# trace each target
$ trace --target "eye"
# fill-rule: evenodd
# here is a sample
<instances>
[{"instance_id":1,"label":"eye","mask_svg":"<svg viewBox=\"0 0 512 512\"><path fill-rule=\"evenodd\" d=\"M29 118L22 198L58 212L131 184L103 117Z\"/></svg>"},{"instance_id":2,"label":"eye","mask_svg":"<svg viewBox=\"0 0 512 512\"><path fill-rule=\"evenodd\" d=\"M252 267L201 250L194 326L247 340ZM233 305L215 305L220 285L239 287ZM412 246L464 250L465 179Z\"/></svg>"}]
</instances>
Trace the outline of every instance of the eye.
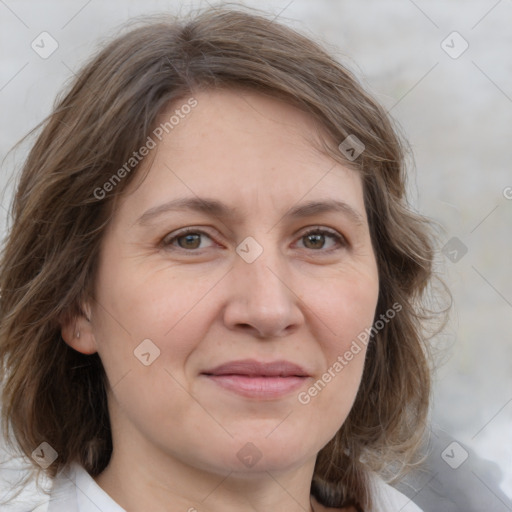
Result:
<instances>
[{"instance_id":1,"label":"eye","mask_svg":"<svg viewBox=\"0 0 512 512\"><path fill-rule=\"evenodd\" d=\"M345 238L340 234L334 231L318 227L316 227L304 233L298 240L303 242L303 248L313 250L318 252L322 250L325 252L330 252L347 246L348 244ZM172 233L164 238L160 244L167 249L181 249L190 252L199 252L200 249L205 249L213 245L203 245L202 242L206 239L214 242L208 234L201 230L193 228L185 228L176 233Z\"/></svg>"},{"instance_id":2,"label":"eye","mask_svg":"<svg viewBox=\"0 0 512 512\"><path fill-rule=\"evenodd\" d=\"M324 228L315 228L303 234L300 238L304 243L304 247L307 249L311 249L316 251L321 250L328 252L344 247L348 246L346 239L340 234L334 231L328 230ZM326 248L326 242L330 246Z\"/></svg>"},{"instance_id":3,"label":"eye","mask_svg":"<svg viewBox=\"0 0 512 512\"><path fill-rule=\"evenodd\" d=\"M188 228L180 231L172 236L165 237L162 242L163 246L167 248L170 246L173 248L188 250L204 249L206 247L201 246L202 238L203 236L211 240L211 237L203 231L192 228Z\"/></svg>"}]
</instances>

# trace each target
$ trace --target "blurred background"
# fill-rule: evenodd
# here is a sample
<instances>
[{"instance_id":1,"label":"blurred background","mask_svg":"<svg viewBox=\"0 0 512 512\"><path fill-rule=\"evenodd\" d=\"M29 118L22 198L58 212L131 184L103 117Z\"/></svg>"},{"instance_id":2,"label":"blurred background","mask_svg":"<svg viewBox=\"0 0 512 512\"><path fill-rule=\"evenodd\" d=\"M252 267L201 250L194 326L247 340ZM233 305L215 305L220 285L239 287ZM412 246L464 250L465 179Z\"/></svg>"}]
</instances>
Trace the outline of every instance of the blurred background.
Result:
<instances>
[{"instance_id":1,"label":"blurred background","mask_svg":"<svg viewBox=\"0 0 512 512\"><path fill-rule=\"evenodd\" d=\"M365 86L391 114L411 144L414 156L409 185L411 202L418 211L437 220L444 228L440 242L437 267L453 293L454 304L450 322L438 340L444 349L443 364L437 371L432 416L432 446L425 468L397 486L426 511L503 512L512 510L512 276L510 265L512 249L512 0L373 0L253 0L240 3L267 11L273 16L321 42L358 76ZM0 228L4 237L13 183L27 147L8 153L14 144L49 113L56 95L104 39L112 37L128 18L160 12L184 13L208 4L202 1L116 0L112 1L86 0L50 1L0 0L0 154L2 161L0 176Z\"/></svg>"}]
</instances>

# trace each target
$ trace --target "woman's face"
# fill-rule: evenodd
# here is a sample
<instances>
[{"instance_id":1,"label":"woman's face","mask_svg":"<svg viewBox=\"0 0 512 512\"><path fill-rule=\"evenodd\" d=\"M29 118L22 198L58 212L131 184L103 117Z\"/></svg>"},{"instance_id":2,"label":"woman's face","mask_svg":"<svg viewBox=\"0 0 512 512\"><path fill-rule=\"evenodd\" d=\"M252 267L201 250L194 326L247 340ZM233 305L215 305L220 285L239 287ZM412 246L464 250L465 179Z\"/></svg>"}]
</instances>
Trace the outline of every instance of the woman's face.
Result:
<instances>
[{"instance_id":1,"label":"woman's face","mask_svg":"<svg viewBox=\"0 0 512 512\"><path fill-rule=\"evenodd\" d=\"M195 95L196 105L189 109L177 104L162 116L163 123L178 109L182 115L162 137L146 162L155 157L146 179L132 183L120 203L103 241L94 300L90 302L91 335L81 342L100 354L110 385L109 402L116 448L127 443L181 464L221 473L283 470L311 462L344 422L355 399L363 370L365 347L360 341L356 351L353 341L373 323L378 294L378 275L364 207L361 177L317 151L313 142L319 131L313 119L293 107L255 93L212 90Z\"/></svg>"}]
</instances>

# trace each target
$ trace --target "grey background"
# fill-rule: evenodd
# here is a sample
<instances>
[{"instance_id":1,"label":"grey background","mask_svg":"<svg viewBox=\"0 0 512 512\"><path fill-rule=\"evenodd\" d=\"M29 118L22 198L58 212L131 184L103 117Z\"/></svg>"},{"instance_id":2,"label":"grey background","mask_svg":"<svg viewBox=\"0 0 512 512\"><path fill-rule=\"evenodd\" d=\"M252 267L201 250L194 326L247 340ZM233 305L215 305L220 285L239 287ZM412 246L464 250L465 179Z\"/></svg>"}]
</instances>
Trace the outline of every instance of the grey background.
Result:
<instances>
[{"instance_id":1,"label":"grey background","mask_svg":"<svg viewBox=\"0 0 512 512\"><path fill-rule=\"evenodd\" d=\"M451 321L438 341L444 349L443 366L437 371L433 413L433 443L428 472L419 474L403 489L427 510L437 494L448 494L456 505L438 499L437 510L511 510L512 488L512 346L510 332L512 325L512 274L509 263L512 252L512 0L450 1L416 0L298 0L250 1L242 3L266 10L323 43L353 70L399 123L412 146L416 158L410 181L411 201L418 210L440 222L444 228L439 247L449 246L438 254L438 268L455 297ZM57 92L105 37L112 37L121 24L131 17L165 11L186 12L190 6L201 7L205 2L139 0L123 1L30 1L0 0L0 154L3 159L0 176L0 223L3 233L13 182L24 155L24 149L8 154L10 148L49 113ZM44 60L30 46L43 30L49 32L60 46L51 56ZM469 46L458 58L453 58L465 42L451 32L457 31ZM463 457L466 450L470 457L457 469L449 467ZM447 451L442 457L441 453L454 441L459 443Z\"/></svg>"}]
</instances>

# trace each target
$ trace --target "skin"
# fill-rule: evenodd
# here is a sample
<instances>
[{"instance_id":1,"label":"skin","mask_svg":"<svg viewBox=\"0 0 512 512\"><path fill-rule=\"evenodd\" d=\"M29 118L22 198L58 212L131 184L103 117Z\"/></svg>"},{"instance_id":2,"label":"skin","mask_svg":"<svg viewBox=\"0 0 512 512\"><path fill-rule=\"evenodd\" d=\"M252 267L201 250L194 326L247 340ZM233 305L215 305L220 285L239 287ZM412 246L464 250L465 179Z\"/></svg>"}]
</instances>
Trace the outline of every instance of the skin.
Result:
<instances>
[{"instance_id":1,"label":"skin","mask_svg":"<svg viewBox=\"0 0 512 512\"><path fill-rule=\"evenodd\" d=\"M287 104L252 92L221 90L193 94L199 104L152 150L154 158L146 178L140 173L122 197L103 240L94 299L83 305L87 314L62 326L63 337L74 349L87 354L99 352L110 383L109 401L114 447L111 462L95 481L126 510L223 512L268 511L302 512L311 510L309 491L317 452L333 437L347 417L357 393L364 364L364 348L306 406L297 400L298 392L307 390L347 350L358 334L373 323L378 294L378 275L364 205L361 177L315 149L320 129L310 116ZM222 363L247 357L263 361L283 359L302 365L310 375L299 389L283 397L268 399L243 397L219 386L200 372ZM138 219L148 210L178 197L214 198L237 210L227 218L192 211L169 211L139 224ZM283 216L290 208L312 200L342 200L360 215L360 224L343 212L330 211L293 219ZM143 339L151 339L161 353L148 367L133 355ZM250 235L264 250L251 264L236 253L237 246ZM248 442L262 458L249 468L236 455ZM304 236L312 228L328 229L345 237L341 244L330 236ZM184 226L206 234L171 240ZM314 511L325 510L313 500ZM161 119L168 119L176 104Z\"/></svg>"}]
</instances>

